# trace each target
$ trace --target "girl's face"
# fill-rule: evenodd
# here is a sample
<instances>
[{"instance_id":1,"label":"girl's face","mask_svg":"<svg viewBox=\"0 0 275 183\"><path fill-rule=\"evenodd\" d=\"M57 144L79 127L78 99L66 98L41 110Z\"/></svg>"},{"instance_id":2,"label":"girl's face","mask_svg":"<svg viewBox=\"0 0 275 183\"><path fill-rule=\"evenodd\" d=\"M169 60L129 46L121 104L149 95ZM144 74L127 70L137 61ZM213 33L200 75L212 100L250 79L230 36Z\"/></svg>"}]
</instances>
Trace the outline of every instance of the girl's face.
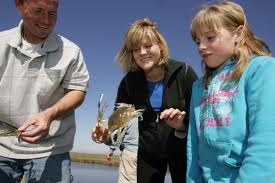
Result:
<instances>
[{"instance_id":1,"label":"girl's face","mask_svg":"<svg viewBox=\"0 0 275 183\"><path fill-rule=\"evenodd\" d=\"M197 37L195 41L198 47L198 50L201 57L205 64L210 68L217 69L217 70L221 69L232 55L234 50L235 44L237 37L237 35L232 33L227 30L221 27L219 35L213 31L206 31L201 35L197 35Z\"/></svg>"},{"instance_id":2,"label":"girl's face","mask_svg":"<svg viewBox=\"0 0 275 183\"><path fill-rule=\"evenodd\" d=\"M134 47L133 51L132 51L135 62L140 68L144 70L145 73L148 73L154 69L157 65L160 59L161 53L161 49L159 45L152 42L149 37L147 37L147 36L143 38L140 44L136 47Z\"/></svg>"}]
</instances>

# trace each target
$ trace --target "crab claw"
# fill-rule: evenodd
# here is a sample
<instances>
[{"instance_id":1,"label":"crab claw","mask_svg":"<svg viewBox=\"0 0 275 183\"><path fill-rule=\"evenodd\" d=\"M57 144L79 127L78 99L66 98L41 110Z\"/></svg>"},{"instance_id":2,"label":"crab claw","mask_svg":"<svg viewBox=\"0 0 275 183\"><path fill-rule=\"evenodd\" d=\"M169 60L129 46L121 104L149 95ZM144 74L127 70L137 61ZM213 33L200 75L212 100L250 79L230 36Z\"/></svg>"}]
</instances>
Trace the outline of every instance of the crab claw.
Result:
<instances>
[{"instance_id":1,"label":"crab claw","mask_svg":"<svg viewBox=\"0 0 275 183\"><path fill-rule=\"evenodd\" d=\"M20 136L22 132L23 131L16 130L15 133L16 131L16 136L18 140L19 144L21 141L21 140Z\"/></svg>"}]
</instances>

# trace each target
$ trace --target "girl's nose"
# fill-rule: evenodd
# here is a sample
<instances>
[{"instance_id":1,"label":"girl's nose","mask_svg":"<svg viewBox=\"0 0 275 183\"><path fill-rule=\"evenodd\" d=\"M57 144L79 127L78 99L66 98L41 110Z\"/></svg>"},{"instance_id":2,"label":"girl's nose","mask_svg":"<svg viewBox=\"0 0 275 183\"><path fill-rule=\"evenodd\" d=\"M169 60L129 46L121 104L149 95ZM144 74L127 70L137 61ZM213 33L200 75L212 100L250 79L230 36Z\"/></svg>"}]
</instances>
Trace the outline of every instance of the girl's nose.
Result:
<instances>
[{"instance_id":1,"label":"girl's nose","mask_svg":"<svg viewBox=\"0 0 275 183\"><path fill-rule=\"evenodd\" d=\"M198 48L201 52L201 50L205 50L206 48L206 47L205 43L201 42L198 44Z\"/></svg>"}]
</instances>

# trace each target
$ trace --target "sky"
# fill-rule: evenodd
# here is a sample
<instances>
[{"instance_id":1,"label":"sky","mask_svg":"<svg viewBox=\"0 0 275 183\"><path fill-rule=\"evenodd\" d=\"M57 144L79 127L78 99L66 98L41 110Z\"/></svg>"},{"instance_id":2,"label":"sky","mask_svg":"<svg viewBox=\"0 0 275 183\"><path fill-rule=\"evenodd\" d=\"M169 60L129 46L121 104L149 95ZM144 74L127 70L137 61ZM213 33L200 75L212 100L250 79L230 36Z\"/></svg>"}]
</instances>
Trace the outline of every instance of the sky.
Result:
<instances>
[{"instance_id":1,"label":"sky","mask_svg":"<svg viewBox=\"0 0 275 183\"><path fill-rule=\"evenodd\" d=\"M90 75L89 89L84 102L76 111L76 132L73 152L97 153L105 153L109 150L106 145L94 143L91 138L91 129L95 124L97 113L97 104L100 93L104 94L103 101L108 103L108 107L104 117L108 117L112 111L116 95L118 85L124 74L119 66L114 60L116 54L122 46L123 37L128 27L133 21L147 17L153 19L164 36L168 44L171 58L186 62L191 65L200 77L203 73L201 67L201 60L197 52L197 48L190 35L190 25L192 18L202 5L209 2L204 0L114 0L59 0L58 20L55 31L77 44L82 50ZM266 42L270 46L271 51L275 52L275 25L274 16L275 0L236 0L237 3L241 4L245 11L250 27L255 34ZM20 15L16 10L13 0L1 0L0 5L0 31L12 28L18 25L20 19Z\"/></svg>"}]
</instances>

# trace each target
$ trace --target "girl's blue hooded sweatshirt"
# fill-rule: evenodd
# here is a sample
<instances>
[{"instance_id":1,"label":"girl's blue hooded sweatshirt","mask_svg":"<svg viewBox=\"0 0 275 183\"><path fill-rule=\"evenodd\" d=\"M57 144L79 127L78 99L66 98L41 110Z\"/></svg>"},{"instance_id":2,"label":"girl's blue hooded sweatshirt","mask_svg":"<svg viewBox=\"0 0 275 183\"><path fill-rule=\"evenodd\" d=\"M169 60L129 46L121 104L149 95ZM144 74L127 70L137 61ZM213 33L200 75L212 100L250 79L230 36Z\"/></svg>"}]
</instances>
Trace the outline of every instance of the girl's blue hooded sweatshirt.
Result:
<instances>
[{"instance_id":1,"label":"girl's blue hooded sweatshirt","mask_svg":"<svg viewBox=\"0 0 275 183\"><path fill-rule=\"evenodd\" d=\"M229 61L220 71L214 72L211 80L207 87L204 87L201 79L195 82L193 86L190 113L189 129L187 145L187 183L200 183L204 182L209 183L232 183L275 183L275 58L267 56L257 56L252 59L237 83L228 82L228 79L231 75L235 65L233 60Z\"/></svg>"}]
</instances>

